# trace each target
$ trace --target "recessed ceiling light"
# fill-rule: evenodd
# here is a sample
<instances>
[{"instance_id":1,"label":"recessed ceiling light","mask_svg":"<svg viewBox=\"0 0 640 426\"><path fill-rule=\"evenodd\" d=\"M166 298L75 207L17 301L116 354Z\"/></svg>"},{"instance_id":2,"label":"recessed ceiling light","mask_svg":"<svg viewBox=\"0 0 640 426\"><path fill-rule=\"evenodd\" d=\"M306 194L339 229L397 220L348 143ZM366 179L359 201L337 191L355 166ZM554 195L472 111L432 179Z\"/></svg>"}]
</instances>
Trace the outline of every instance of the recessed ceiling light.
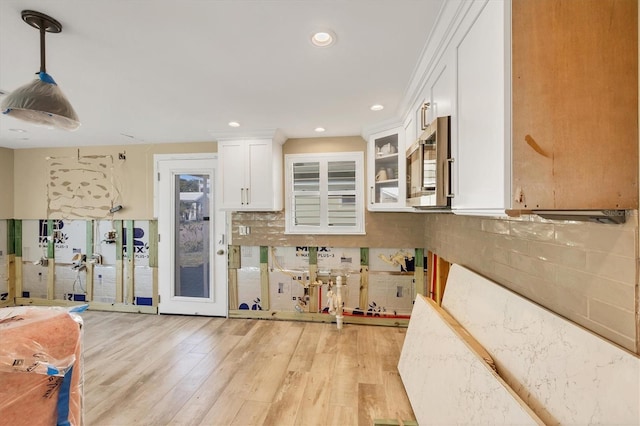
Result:
<instances>
[{"instance_id":1,"label":"recessed ceiling light","mask_svg":"<svg viewBox=\"0 0 640 426\"><path fill-rule=\"evenodd\" d=\"M327 30L325 31L320 31L312 34L311 38L311 42L314 46L319 47L326 47L330 46L334 44L336 40L336 35L331 31Z\"/></svg>"},{"instance_id":2,"label":"recessed ceiling light","mask_svg":"<svg viewBox=\"0 0 640 426\"><path fill-rule=\"evenodd\" d=\"M380 104L375 104L370 107L370 109L373 111L379 111L384 109L384 106Z\"/></svg>"},{"instance_id":3,"label":"recessed ceiling light","mask_svg":"<svg viewBox=\"0 0 640 426\"><path fill-rule=\"evenodd\" d=\"M232 121L227 124L231 127L232 127L236 128L240 126L240 124L239 123L235 121Z\"/></svg>"},{"instance_id":4,"label":"recessed ceiling light","mask_svg":"<svg viewBox=\"0 0 640 426\"><path fill-rule=\"evenodd\" d=\"M316 127L314 130L319 133L324 132L325 132L326 129L322 127Z\"/></svg>"},{"instance_id":5,"label":"recessed ceiling light","mask_svg":"<svg viewBox=\"0 0 640 426\"><path fill-rule=\"evenodd\" d=\"M7 129L10 131L20 133L25 133L26 131L27 130L16 128L9 128L11 129Z\"/></svg>"}]
</instances>

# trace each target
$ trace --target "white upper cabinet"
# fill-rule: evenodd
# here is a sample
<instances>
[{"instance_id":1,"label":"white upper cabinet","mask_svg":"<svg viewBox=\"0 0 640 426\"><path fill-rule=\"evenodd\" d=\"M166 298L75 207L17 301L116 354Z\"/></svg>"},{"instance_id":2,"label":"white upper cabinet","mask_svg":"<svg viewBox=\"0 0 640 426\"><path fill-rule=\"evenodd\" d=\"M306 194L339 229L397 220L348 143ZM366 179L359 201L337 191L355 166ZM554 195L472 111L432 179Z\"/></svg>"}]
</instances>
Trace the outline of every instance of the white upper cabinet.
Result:
<instances>
[{"instance_id":1,"label":"white upper cabinet","mask_svg":"<svg viewBox=\"0 0 640 426\"><path fill-rule=\"evenodd\" d=\"M368 157L367 170L368 180L367 208L371 211L406 211L406 168L405 145L405 127L400 126L389 130L372 134L369 138L367 153Z\"/></svg>"},{"instance_id":2,"label":"white upper cabinet","mask_svg":"<svg viewBox=\"0 0 640 426\"><path fill-rule=\"evenodd\" d=\"M480 214L504 214L505 209L510 208L511 156L509 85L510 79L509 57L510 41L505 26L509 2L505 1L477 2L480 11L470 10L475 17L468 29L455 40L455 72L451 76L457 76L457 81L441 89L440 96L446 99L445 90L449 90L450 96L455 93L456 109L452 111L455 118L455 134L453 138L455 153L452 208L454 212Z\"/></svg>"},{"instance_id":3,"label":"white upper cabinet","mask_svg":"<svg viewBox=\"0 0 640 426\"><path fill-rule=\"evenodd\" d=\"M255 140L227 140L218 142L219 163L222 197L222 209L238 211L279 211L283 208L282 179L283 168L282 159L282 145L270 139L257 139Z\"/></svg>"}]
</instances>

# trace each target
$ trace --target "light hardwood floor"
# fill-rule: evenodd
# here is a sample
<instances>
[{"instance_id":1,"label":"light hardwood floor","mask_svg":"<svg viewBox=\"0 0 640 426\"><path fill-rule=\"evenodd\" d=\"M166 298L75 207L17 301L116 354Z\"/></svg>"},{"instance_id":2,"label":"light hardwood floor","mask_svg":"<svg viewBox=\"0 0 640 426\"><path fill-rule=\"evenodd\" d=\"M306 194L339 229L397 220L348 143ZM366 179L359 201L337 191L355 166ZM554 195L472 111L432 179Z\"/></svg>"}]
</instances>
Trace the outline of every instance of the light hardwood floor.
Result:
<instances>
[{"instance_id":1,"label":"light hardwood floor","mask_svg":"<svg viewBox=\"0 0 640 426\"><path fill-rule=\"evenodd\" d=\"M346 324L340 332L334 324L176 316L164 316L88 311L82 314L84 321L84 377L85 425L102 425L372 425L375 419L415 420L396 367L407 329Z\"/></svg>"}]
</instances>

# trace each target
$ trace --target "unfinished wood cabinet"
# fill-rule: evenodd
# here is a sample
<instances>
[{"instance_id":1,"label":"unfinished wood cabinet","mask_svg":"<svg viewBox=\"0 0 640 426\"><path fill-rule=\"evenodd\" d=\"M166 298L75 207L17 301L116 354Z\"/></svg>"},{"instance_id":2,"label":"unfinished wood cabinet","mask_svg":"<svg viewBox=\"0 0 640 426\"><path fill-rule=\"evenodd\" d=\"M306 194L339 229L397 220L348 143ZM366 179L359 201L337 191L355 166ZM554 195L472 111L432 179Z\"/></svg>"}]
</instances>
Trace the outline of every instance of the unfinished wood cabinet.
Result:
<instances>
[{"instance_id":1,"label":"unfinished wood cabinet","mask_svg":"<svg viewBox=\"0 0 640 426\"><path fill-rule=\"evenodd\" d=\"M512 0L512 176L513 208L524 210L547 209L638 209L638 2L634 0Z\"/></svg>"}]
</instances>

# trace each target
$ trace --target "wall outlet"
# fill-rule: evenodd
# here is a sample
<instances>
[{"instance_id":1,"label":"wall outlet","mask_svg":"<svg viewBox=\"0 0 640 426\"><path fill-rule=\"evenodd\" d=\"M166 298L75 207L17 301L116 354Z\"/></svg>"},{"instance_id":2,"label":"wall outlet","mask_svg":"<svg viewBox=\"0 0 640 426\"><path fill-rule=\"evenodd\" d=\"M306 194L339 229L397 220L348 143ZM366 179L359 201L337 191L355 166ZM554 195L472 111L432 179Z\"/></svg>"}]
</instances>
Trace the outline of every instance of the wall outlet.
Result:
<instances>
[{"instance_id":1,"label":"wall outlet","mask_svg":"<svg viewBox=\"0 0 640 426\"><path fill-rule=\"evenodd\" d=\"M239 225L238 230L240 236L245 236L250 235L250 227L248 226Z\"/></svg>"}]
</instances>

